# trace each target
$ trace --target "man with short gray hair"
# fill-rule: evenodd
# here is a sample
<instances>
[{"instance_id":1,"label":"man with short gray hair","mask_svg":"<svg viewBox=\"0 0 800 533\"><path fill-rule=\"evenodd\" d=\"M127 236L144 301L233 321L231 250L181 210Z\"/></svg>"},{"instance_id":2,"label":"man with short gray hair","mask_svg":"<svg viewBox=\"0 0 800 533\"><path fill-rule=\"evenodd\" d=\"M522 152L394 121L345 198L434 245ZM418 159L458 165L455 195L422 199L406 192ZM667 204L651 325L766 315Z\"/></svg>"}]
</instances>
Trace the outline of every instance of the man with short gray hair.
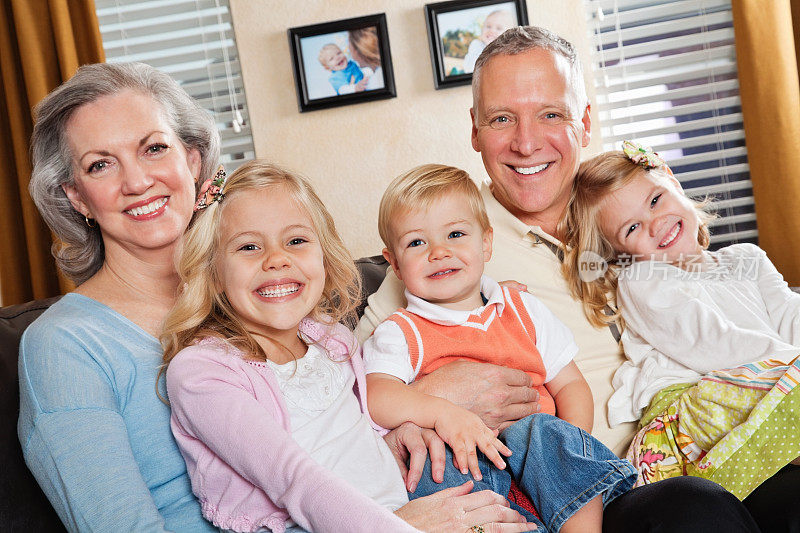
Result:
<instances>
[{"instance_id":1,"label":"man with short gray hair","mask_svg":"<svg viewBox=\"0 0 800 533\"><path fill-rule=\"evenodd\" d=\"M591 115L580 64L571 43L545 29L529 26L510 29L489 44L477 60L473 76L472 147L481 154L490 183L483 186L482 193L494 231L493 257L484 270L491 278L521 281L572 331L580 350L575 360L593 391L595 406L593 434L617 454L623 454L636 428L632 423L610 428L605 408L612 391L611 378L624 359L615 337L606 329L595 329L583 314L581 303L573 300L561 272L559 226L580 161L580 151L590 143ZM735 497L717 485L699 478L674 478L633 490L610 503L605 511L604 529L610 531L642 531L665 530L704 531L715 527L727 531L759 531L745 508ZM526 373L489 364L458 362L448 364L415 383L422 391L448 399L477 413L488 426L501 430L517 420L538 411L537 396ZM399 307L405 307L402 284L391 271L378 291L368 299L369 305L355 333L362 342L376 326ZM655 501L671 502L669 513L655 513L651 507Z\"/></svg>"}]
</instances>

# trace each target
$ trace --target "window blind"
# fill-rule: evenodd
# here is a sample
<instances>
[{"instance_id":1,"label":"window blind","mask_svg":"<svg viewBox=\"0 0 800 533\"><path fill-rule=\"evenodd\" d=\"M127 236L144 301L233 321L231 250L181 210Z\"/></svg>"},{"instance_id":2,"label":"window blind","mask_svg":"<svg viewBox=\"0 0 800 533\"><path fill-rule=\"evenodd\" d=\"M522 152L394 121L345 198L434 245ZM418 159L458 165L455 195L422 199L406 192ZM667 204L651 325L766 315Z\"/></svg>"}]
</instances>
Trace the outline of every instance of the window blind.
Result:
<instances>
[{"instance_id":1,"label":"window blind","mask_svg":"<svg viewBox=\"0 0 800 533\"><path fill-rule=\"evenodd\" d=\"M229 172L255 156L238 53L227 0L95 0L96 8L107 62L143 62L169 74L214 117L222 139L221 161Z\"/></svg>"},{"instance_id":2,"label":"window blind","mask_svg":"<svg viewBox=\"0 0 800 533\"><path fill-rule=\"evenodd\" d=\"M699 198L712 197L718 217L711 224L713 249L737 242L756 242L758 237L742 119L730 0L583 0L592 41L592 76L596 89L600 123L594 127L601 135L604 150L619 150L623 139L634 139L653 148L666 160L689 196Z\"/></svg>"}]
</instances>

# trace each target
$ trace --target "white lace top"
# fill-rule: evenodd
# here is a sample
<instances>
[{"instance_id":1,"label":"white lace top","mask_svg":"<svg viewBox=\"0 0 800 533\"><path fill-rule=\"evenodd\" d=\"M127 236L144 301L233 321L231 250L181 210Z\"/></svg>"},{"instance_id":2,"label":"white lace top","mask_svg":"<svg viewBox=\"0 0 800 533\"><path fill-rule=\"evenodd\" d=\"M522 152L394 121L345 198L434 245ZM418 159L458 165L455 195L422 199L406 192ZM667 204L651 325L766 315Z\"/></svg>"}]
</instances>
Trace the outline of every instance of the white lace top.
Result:
<instances>
[{"instance_id":1,"label":"white lace top","mask_svg":"<svg viewBox=\"0 0 800 533\"><path fill-rule=\"evenodd\" d=\"M395 510L408 502L407 494L396 461L383 439L370 425L360 408L358 400L353 391L355 376L348 362L334 362L318 345L312 344L303 358L281 365L267 361L268 365L275 373L289 413L293 439L320 464L349 482L352 486L391 510Z\"/></svg>"}]
</instances>

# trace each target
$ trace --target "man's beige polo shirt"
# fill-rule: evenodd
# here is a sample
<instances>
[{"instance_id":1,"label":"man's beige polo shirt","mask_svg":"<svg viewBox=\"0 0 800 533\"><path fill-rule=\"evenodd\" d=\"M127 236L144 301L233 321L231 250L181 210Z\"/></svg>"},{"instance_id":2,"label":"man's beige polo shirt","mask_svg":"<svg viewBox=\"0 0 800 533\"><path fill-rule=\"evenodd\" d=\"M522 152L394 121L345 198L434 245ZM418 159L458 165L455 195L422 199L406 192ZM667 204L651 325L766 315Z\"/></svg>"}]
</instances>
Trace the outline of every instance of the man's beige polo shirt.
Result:
<instances>
[{"instance_id":1,"label":"man's beige polo shirt","mask_svg":"<svg viewBox=\"0 0 800 533\"><path fill-rule=\"evenodd\" d=\"M608 425L606 412L608 400L613 392L611 380L614 373L624 360L624 355L608 328L598 329L589 324L584 315L580 303L572 298L560 270L561 262L546 241L559 246L559 241L544 232L537 226L528 226L508 212L491 194L488 185L484 184L481 190L494 231L492 259L486 264L485 273L496 280L515 280L527 285L529 292L536 296L562 321L570 328L580 349L575 360L591 387L595 408L593 435L618 455L624 455L635 430L635 423L623 424L612 429ZM355 331L359 341L363 342L379 324L398 308L406 305L403 285L389 268L386 279L377 292L368 298L369 305Z\"/></svg>"}]
</instances>

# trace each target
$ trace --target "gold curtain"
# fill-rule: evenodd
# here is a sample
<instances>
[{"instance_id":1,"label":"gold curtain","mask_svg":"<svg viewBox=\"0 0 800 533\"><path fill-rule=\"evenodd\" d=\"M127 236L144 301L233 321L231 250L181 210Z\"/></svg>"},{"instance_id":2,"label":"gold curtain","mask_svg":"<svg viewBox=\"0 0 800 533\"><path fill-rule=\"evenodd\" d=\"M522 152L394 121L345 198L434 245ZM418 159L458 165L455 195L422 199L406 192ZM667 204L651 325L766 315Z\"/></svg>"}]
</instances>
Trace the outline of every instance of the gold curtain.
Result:
<instances>
[{"instance_id":1,"label":"gold curtain","mask_svg":"<svg viewBox=\"0 0 800 533\"><path fill-rule=\"evenodd\" d=\"M53 296L69 290L71 284L58 274L50 252L52 237L28 194L28 185L31 170L28 150L33 121L31 109L49 92L71 76L81 64L105 61L93 0L0 0L0 149L0 159L3 163L0 173L0 226L0 294L3 306Z\"/></svg>"},{"instance_id":2,"label":"gold curtain","mask_svg":"<svg viewBox=\"0 0 800 533\"><path fill-rule=\"evenodd\" d=\"M796 10L800 5L799 0L733 0L733 15L742 108L749 164L755 202L760 244L792 287L800 285L800 174L800 85L792 19L792 3Z\"/></svg>"}]
</instances>

